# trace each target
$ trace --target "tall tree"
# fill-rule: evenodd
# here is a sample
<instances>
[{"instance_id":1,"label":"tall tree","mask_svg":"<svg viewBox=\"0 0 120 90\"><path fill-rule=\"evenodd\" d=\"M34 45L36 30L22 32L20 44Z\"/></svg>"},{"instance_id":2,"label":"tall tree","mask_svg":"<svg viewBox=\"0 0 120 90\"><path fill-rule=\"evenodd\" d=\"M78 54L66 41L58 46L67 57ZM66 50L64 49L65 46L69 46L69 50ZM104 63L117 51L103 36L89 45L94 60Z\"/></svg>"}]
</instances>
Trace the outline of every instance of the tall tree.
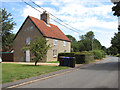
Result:
<instances>
[{"instance_id":1,"label":"tall tree","mask_svg":"<svg viewBox=\"0 0 120 90\"><path fill-rule=\"evenodd\" d=\"M6 51L10 49L11 47L12 49L13 44L13 40L14 34L13 36L12 31L14 27L15 24L16 26L16 24L13 20L11 13L8 13L5 8L4 9L3 8L1 12L0 10L0 13L2 13L2 21L1 19L2 31L1 35L2 37L2 47L3 51Z\"/></svg>"},{"instance_id":2,"label":"tall tree","mask_svg":"<svg viewBox=\"0 0 120 90\"><path fill-rule=\"evenodd\" d=\"M113 15L116 16L118 16L119 18L120 14L120 1L118 2L113 3L116 5L112 7L112 11L114 11Z\"/></svg>"},{"instance_id":3,"label":"tall tree","mask_svg":"<svg viewBox=\"0 0 120 90\"><path fill-rule=\"evenodd\" d=\"M85 35L82 35L80 36L80 46L79 47L81 47L79 48L79 51L83 50L82 51L89 51L93 49L93 41L94 41L94 32L90 31L86 33ZM85 46L83 47L83 45ZM82 44L81 44L82 43ZM83 49L84 48L84 49Z\"/></svg>"},{"instance_id":4,"label":"tall tree","mask_svg":"<svg viewBox=\"0 0 120 90\"><path fill-rule=\"evenodd\" d=\"M76 38L70 35L66 35L71 41L71 51L76 52L78 51L78 48L79 46L76 39L74 39Z\"/></svg>"},{"instance_id":5,"label":"tall tree","mask_svg":"<svg viewBox=\"0 0 120 90\"><path fill-rule=\"evenodd\" d=\"M115 33L114 37L111 39L111 41L112 47L116 47L117 48L119 52L117 53L120 53L120 34L119 33Z\"/></svg>"},{"instance_id":6,"label":"tall tree","mask_svg":"<svg viewBox=\"0 0 120 90\"><path fill-rule=\"evenodd\" d=\"M88 32L84 35L82 35L80 36L79 47L79 51L88 51L92 50L101 49L102 45L101 44L98 40L94 38L95 34L94 36L94 32L90 31Z\"/></svg>"},{"instance_id":7,"label":"tall tree","mask_svg":"<svg viewBox=\"0 0 120 90\"><path fill-rule=\"evenodd\" d=\"M70 35L66 35L71 41L71 43L77 42L76 41L75 37L74 37Z\"/></svg>"}]
</instances>

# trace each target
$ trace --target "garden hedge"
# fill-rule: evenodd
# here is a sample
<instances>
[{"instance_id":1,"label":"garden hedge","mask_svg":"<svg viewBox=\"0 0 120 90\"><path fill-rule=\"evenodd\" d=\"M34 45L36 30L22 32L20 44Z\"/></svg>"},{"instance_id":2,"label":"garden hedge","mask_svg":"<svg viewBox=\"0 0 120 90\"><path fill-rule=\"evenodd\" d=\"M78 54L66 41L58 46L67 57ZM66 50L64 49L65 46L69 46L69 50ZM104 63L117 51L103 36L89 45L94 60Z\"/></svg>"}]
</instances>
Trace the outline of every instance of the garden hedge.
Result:
<instances>
[{"instance_id":1,"label":"garden hedge","mask_svg":"<svg viewBox=\"0 0 120 90\"><path fill-rule=\"evenodd\" d=\"M79 52L65 53L59 53L58 56L58 60L60 60L60 56L71 57L75 57L76 61L76 64L88 63L93 60L94 60L93 53L85 51L83 52Z\"/></svg>"},{"instance_id":2,"label":"garden hedge","mask_svg":"<svg viewBox=\"0 0 120 90\"><path fill-rule=\"evenodd\" d=\"M105 58L105 52L102 50L95 50L91 51L93 54L95 59L100 59Z\"/></svg>"}]
</instances>

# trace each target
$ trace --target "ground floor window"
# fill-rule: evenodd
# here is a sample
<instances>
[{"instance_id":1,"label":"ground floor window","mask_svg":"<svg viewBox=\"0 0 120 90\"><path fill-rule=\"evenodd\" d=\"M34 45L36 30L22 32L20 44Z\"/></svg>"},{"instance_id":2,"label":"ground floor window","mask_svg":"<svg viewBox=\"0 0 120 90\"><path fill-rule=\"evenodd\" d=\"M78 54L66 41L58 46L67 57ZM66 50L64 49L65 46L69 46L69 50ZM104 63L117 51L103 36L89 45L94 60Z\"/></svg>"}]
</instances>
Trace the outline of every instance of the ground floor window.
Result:
<instances>
[{"instance_id":1,"label":"ground floor window","mask_svg":"<svg viewBox=\"0 0 120 90\"><path fill-rule=\"evenodd\" d=\"M53 50L53 57L57 57L57 50Z\"/></svg>"},{"instance_id":2,"label":"ground floor window","mask_svg":"<svg viewBox=\"0 0 120 90\"><path fill-rule=\"evenodd\" d=\"M66 52L66 50L63 51Z\"/></svg>"}]
</instances>

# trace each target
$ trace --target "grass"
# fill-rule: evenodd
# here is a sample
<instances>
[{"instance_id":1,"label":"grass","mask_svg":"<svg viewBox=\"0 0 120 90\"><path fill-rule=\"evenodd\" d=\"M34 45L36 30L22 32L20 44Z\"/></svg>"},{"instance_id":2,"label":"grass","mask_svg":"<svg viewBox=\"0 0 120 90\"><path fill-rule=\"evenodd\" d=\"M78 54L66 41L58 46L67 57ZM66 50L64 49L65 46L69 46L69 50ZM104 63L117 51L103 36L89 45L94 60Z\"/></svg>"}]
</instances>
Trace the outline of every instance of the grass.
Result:
<instances>
[{"instance_id":1,"label":"grass","mask_svg":"<svg viewBox=\"0 0 120 90\"><path fill-rule=\"evenodd\" d=\"M36 76L40 76L40 75L56 71L69 68L70 67L55 66L40 66L28 65L18 64L14 64L2 63L2 83L12 82L18 80L27 78Z\"/></svg>"},{"instance_id":2,"label":"grass","mask_svg":"<svg viewBox=\"0 0 120 90\"><path fill-rule=\"evenodd\" d=\"M59 63L59 61L47 61L49 62L45 62L48 63Z\"/></svg>"}]
</instances>

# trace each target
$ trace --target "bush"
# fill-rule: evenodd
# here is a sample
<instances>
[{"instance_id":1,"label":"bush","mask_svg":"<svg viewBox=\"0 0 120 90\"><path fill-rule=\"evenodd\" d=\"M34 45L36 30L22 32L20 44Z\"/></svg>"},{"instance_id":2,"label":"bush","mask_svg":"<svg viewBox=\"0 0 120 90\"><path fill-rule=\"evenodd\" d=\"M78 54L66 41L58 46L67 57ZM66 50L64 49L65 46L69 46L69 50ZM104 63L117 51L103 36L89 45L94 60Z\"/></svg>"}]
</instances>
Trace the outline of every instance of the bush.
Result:
<instances>
[{"instance_id":1,"label":"bush","mask_svg":"<svg viewBox=\"0 0 120 90\"><path fill-rule=\"evenodd\" d=\"M94 60L93 54L91 52L85 51L83 52L76 52L75 55L76 60L76 64L81 64L85 63L85 64L89 63L89 62Z\"/></svg>"},{"instance_id":2,"label":"bush","mask_svg":"<svg viewBox=\"0 0 120 90\"><path fill-rule=\"evenodd\" d=\"M84 52L79 52L65 53L59 53L58 56L58 61L60 56L71 57L75 57L76 58L76 62L77 64L88 63L93 60L94 60L93 53L86 51L82 51Z\"/></svg>"},{"instance_id":3,"label":"bush","mask_svg":"<svg viewBox=\"0 0 120 90\"><path fill-rule=\"evenodd\" d=\"M68 53L70 52L66 52L64 53L60 53L59 52L58 57L61 56L70 57L74 57L74 52Z\"/></svg>"},{"instance_id":4,"label":"bush","mask_svg":"<svg viewBox=\"0 0 120 90\"><path fill-rule=\"evenodd\" d=\"M102 50L92 50L94 51L90 51L94 54L94 59L101 59L105 57L105 52Z\"/></svg>"}]
</instances>

